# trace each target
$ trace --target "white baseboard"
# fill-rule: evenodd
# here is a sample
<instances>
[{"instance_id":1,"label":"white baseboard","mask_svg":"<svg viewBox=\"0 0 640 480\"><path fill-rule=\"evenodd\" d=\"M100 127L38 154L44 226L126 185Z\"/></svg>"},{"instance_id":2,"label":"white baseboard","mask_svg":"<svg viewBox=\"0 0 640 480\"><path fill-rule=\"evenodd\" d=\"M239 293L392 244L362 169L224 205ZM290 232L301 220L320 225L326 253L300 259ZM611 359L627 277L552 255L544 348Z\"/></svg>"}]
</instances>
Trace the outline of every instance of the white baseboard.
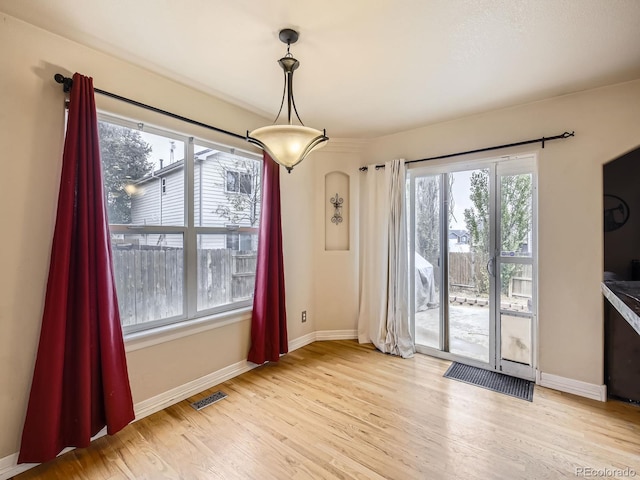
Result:
<instances>
[{"instance_id":1,"label":"white baseboard","mask_svg":"<svg viewBox=\"0 0 640 480\"><path fill-rule=\"evenodd\" d=\"M542 372L540 374L539 383L541 386L599 401L606 402L607 400L606 385L601 385L593 384Z\"/></svg>"},{"instance_id":2,"label":"white baseboard","mask_svg":"<svg viewBox=\"0 0 640 480\"><path fill-rule=\"evenodd\" d=\"M136 421L157 412L194 395L242 374L258 366L250 362L244 360L187 383L151 398L135 404ZM312 332L289 342L289 351L295 350L316 341L346 339L355 338L357 331L343 330Z\"/></svg>"},{"instance_id":3,"label":"white baseboard","mask_svg":"<svg viewBox=\"0 0 640 480\"><path fill-rule=\"evenodd\" d=\"M194 395L257 367L257 365L244 360L216 371L158 395L137 403L134 407L135 413L135 422Z\"/></svg>"},{"instance_id":4,"label":"white baseboard","mask_svg":"<svg viewBox=\"0 0 640 480\"><path fill-rule=\"evenodd\" d=\"M316 341L340 340L353 339L357 339L358 337L356 328L352 330L324 330L315 332L316 334Z\"/></svg>"},{"instance_id":5,"label":"white baseboard","mask_svg":"<svg viewBox=\"0 0 640 480\"><path fill-rule=\"evenodd\" d=\"M0 459L0 480L6 480L26 471L34 467L39 465L39 463L30 463L18 464L19 452ZM91 442L107 434L107 430L105 426L101 431L91 438ZM76 447L65 447L57 456L62 455L74 449Z\"/></svg>"},{"instance_id":6,"label":"white baseboard","mask_svg":"<svg viewBox=\"0 0 640 480\"><path fill-rule=\"evenodd\" d=\"M316 333L315 331L297 338L288 342L288 348L289 352L296 350L303 347L316 341Z\"/></svg>"},{"instance_id":7,"label":"white baseboard","mask_svg":"<svg viewBox=\"0 0 640 480\"><path fill-rule=\"evenodd\" d=\"M257 367L257 365L245 360L223 368L217 371L135 404L134 408L135 416L134 422L139 420L203 391ZM37 463L23 464L17 464L18 458L18 452L0 459L0 480L6 480L38 465ZM93 437L92 441L106 434L106 427ZM63 450L59 456L73 449L71 446Z\"/></svg>"},{"instance_id":8,"label":"white baseboard","mask_svg":"<svg viewBox=\"0 0 640 480\"><path fill-rule=\"evenodd\" d=\"M259 366L250 362L243 360L182 385L140 402L134 405L135 421L139 420L203 391L215 386ZM289 342L289 351L295 350L316 341L333 340L357 338L357 330L328 330L326 331L312 332ZM0 459L0 480L6 480L38 465L33 463L29 464L17 464L18 458L18 452ZM106 434L106 428L91 439L96 439ZM61 455L73 449L72 447L63 449Z\"/></svg>"},{"instance_id":9,"label":"white baseboard","mask_svg":"<svg viewBox=\"0 0 640 480\"><path fill-rule=\"evenodd\" d=\"M289 341L289 351L293 351L316 341L340 340L349 339L357 339L357 330L324 330L322 331L315 331L293 340Z\"/></svg>"},{"instance_id":10,"label":"white baseboard","mask_svg":"<svg viewBox=\"0 0 640 480\"><path fill-rule=\"evenodd\" d=\"M25 471L38 465L39 464L17 464L19 454L15 453L0 459L0 480L6 480Z\"/></svg>"}]
</instances>

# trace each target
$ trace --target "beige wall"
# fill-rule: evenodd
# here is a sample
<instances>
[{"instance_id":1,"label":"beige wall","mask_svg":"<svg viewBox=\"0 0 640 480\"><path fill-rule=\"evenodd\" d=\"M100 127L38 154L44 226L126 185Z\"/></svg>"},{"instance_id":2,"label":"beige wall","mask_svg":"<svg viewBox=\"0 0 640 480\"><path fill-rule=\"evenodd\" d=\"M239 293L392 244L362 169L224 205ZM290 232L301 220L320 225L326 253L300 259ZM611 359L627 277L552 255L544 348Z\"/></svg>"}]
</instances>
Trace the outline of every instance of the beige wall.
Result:
<instances>
[{"instance_id":1,"label":"beige wall","mask_svg":"<svg viewBox=\"0 0 640 480\"><path fill-rule=\"evenodd\" d=\"M292 173L286 173L285 169L280 168L281 190L283 245L285 272L288 336L292 340L315 331L315 318L313 292L314 284L312 255L313 247L313 220L314 216L313 205L314 194L313 185L313 171L314 153L308 158L293 169ZM307 310L307 322L303 324L300 319L302 310Z\"/></svg>"},{"instance_id":2,"label":"beige wall","mask_svg":"<svg viewBox=\"0 0 640 480\"><path fill-rule=\"evenodd\" d=\"M359 292L358 267L358 201L360 173L357 168L362 164L362 151L364 142L357 140L333 140L329 145L316 153L314 181L315 192L314 245L314 266L315 288L314 293L316 320L316 331L350 330L357 330L357 325ZM327 250L325 244L325 229L342 228L326 222L326 208L330 197L336 193L325 191L325 176L331 172L341 172L349 176L349 195L344 197L349 216L349 250Z\"/></svg>"},{"instance_id":3,"label":"beige wall","mask_svg":"<svg viewBox=\"0 0 640 480\"><path fill-rule=\"evenodd\" d=\"M63 140L64 112L62 87L52 80L55 73L71 74L77 71L94 78L97 87L241 134L270 121L132 65L56 36L0 13L0 106L0 140L3 172L0 176L0 219L3 231L0 253L0 393L0 459L17 452L33 370L41 320L55 216ZM240 322L157 345L128 352L127 356L134 401L139 402L245 359L249 345L249 321ZM292 313L289 319L289 335L291 340L313 331L313 227L314 189L312 160L307 160L290 175L282 174L283 228L286 272L287 282L287 310ZM246 142L205 130L198 130L161 116L96 95L98 107L114 113L241 148L248 149ZM305 308L311 320L302 326L298 312Z\"/></svg>"},{"instance_id":4,"label":"beige wall","mask_svg":"<svg viewBox=\"0 0 640 480\"><path fill-rule=\"evenodd\" d=\"M547 143L545 150L535 146L497 151L497 155L533 151L539 155L539 365L542 372L600 385L603 381L603 332L601 283L603 268L602 198L603 183L601 165L640 145L640 80L456 120L372 140L367 150L369 159L380 162L394 158L416 159L562 133L566 130L575 130L576 137Z\"/></svg>"}]
</instances>

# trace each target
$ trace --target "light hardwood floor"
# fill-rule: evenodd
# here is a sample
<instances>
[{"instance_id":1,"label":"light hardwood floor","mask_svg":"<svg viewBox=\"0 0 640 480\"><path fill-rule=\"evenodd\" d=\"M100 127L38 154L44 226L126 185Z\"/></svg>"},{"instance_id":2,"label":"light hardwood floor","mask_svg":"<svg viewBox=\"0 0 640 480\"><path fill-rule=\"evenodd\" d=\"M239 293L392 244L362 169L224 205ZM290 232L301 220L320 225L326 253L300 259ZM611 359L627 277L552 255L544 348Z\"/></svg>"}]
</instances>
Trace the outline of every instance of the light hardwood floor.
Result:
<instances>
[{"instance_id":1,"label":"light hardwood floor","mask_svg":"<svg viewBox=\"0 0 640 480\"><path fill-rule=\"evenodd\" d=\"M100 438L89 448L75 450L18 476L16 480L39 479L83 480L148 479L279 479L331 478L346 479L534 479L574 477L580 468L632 470L640 477L640 408L618 402L600 403L536 386L532 403L441 377L450 363L419 354L408 360L381 354L369 345L359 345L354 341L315 342L283 357L278 365L263 366L135 423L114 436ZM188 404L220 389L229 397L198 412Z\"/></svg>"}]
</instances>

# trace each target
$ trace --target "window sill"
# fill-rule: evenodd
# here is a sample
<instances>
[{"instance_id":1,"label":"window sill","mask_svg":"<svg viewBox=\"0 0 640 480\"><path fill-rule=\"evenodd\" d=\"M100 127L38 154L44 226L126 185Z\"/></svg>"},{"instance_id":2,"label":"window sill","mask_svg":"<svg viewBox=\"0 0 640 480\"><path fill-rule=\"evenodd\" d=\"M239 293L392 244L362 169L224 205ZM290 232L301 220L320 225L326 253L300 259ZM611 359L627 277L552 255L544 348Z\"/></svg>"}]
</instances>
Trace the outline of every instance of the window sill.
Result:
<instances>
[{"instance_id":1,"label":"window sill","mask_svg":"<svg viewBox=\"0 0 640 480\"><path fill-rule=\"evenodd\" d=\"M252 319L251 318L252 307L245 307L240 309L185 321L178 323L163 326L139 332L124 335L125 352L131 352L199 333Z\"/></svg>"}]
</instances>

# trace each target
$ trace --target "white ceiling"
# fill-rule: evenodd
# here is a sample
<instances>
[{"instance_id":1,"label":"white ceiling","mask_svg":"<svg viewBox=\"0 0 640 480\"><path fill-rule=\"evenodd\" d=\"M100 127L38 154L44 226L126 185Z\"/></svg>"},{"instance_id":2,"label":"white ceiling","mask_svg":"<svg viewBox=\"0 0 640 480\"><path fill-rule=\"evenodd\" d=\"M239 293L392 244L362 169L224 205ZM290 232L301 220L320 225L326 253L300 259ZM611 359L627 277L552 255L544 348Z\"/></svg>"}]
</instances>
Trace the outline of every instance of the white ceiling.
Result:
<instances>
[{"instance_id":1,"label":"white ceiling","mask_svg":"<svg viewBox=\"0 0 640 480\"><path fill-rule=\"evenodd\" d=\"M300 30L300 41L290 49L301 64L295 75L295 97L300 115L307 125L326 130L330 137L372 137L481 112L640 77L640 0L179 0L0 0L1 11L60 35L137 64L188 85L223 98L271 118L277 113L282 91L282 72L276 60L285 54L287 47L278 40L279 29L289 27Z\"/></svg>"}]
</instances>

